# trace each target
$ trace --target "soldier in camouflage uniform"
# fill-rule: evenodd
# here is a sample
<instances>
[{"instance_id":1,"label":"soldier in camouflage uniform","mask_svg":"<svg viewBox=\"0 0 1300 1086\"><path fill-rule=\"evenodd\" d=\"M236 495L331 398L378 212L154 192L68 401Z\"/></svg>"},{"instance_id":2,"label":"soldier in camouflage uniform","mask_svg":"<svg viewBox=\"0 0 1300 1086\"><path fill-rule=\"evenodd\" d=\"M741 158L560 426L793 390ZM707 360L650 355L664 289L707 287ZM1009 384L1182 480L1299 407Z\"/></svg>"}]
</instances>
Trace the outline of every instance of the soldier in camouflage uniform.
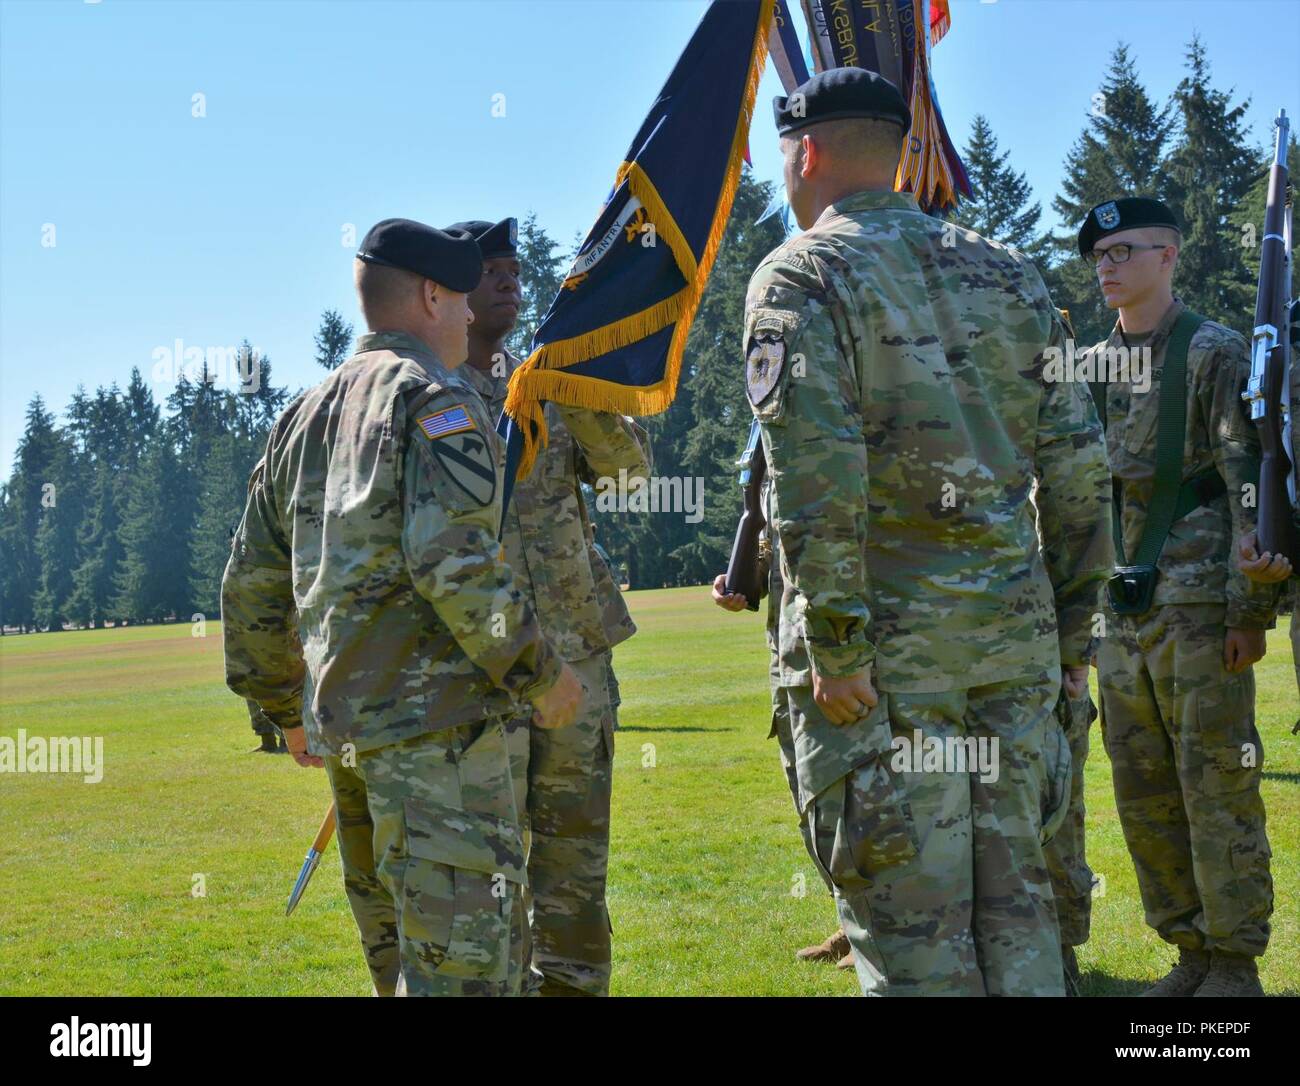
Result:
<instances>
[{"instance_id":1,"label":"soldier in camouflage uniform","mask_svg":"<svg viewBox=\"0 0 1300 1086\"><path fill-rule=\"evenodd\" d=\"M474 238L403 220L385 220L366 234L356 264L358 295L369 328L353 358L291 404L277 421L250 481L248 501L222 585L227 682L281 728L297 763L327 768L338 814L345 888L363 932L383 922L389 941L366 947L376 991L415 994L511 994L511 922L521 908L525 865L503 725L523 699L534 702L541 725L562 726L574 718L581 698L578 680L547 642L496 545L501 465L486 412L471 389L451 372L466 355L467 292L478 282L482 264Z\"/></svg>"},{"instance_id":2,"label":"soldier in camouflage uniform","mask_svg":"<svg viewBox=\"0 0 1300 1086\"><path fill-rule=\"evenodd\" d=\"M809 855L832 884L865 994L1063 995L1061 949L1042 843L1064 812L1070 771L1068 747L1055 715L1065 666L1075 683L1085 678L1099 585L1110 565L1109 484L1099 426L1086 391L1043 375L1049 349L1062 349L1067 334L1035 268L1021 253L921 213L912 195L890 191L909 115L898 89L872 72L844 67L821 73L775 105L791 206L805 233L775 249L750 279L745 321L746 383L773 479L772 522L779 538L784 585L779 633L780 678L790 717L798 795ZM901 755L916 740L993 751L991 772L975 772L953 755L938 772ZM1029 493L1036 479L1041 550Z\"/></svg>"},{"instance_id":3,"label":"soldier in camouflage uniform","mask_svg":"<svg viewBox=\"0 0 1300 1086\"><path fill-rule=\"evenodd\" d=\"M1086 860L1085 835L1086 814L1084 773L1090 747L1089 738L1091 724L1099 714L1089 694L1085 677L1077 697L1067 688L1057 706L1057 714L1069 745L1072 769L1069 800L1064 819L1056 833L1044 844L1044 856L1052 886L1060 935L1066 995L1079 996L1081 978L1076 952L1089 938L1094 875Z\"/></svg>"},{"instance_id":4,"label":"soldier in camouflage uniform","mask_svg":"<svg viewBox=\"0 0 1300 1086\"><path fill-rule=\"evenodd\" d=\"M518 805L527 813L529 929L525 951L531 963L530 990L544 996L608 995L612 938L606 895L616 698L611 649L635 633L635 627L605 562L599 556L579 484L602 480L649 477L646 433L628 418L550 403L545 408L549 439L530 475L514 486L503 535L505 557L546 635L581 678L586 692L585 709L574 726L559 732L534 728L525 714L506 725ZM464 378L479 392L493 419L503 410L509 377L520 362L504 345L515 326L521 299L514 218L495 223L479 220L457 224L477 237L484 256L483 279L468 301L474 314Z\"/></svg>"},{"instance_id":5,"label":"soldier in camouflage uniform","mask_svg":"<svg viewBox=\"0 0 1300 1086\"><path fill-rule=\"evenodd\" d=\"M1258 439L1240 396L1249 372L1248 348L1239 333L1207 320L1192 332L1186 355L1186 420L1181 462L1182 486L1198 486L1199 502L1173 523L1156 563L1154 594L1143 613L1117 614L1109 598L1098 659L1103 739L1111 761L1117 808L1136 871L1148 925L1180 952L1179 963L1145 995L1262 995L1255 960L1267 947L1272 896L1265 814L1259 788L1263 753L1254 719L1253 663L1265 653L1264 630L1272 622L1273 592L1252 584L1235 567L1232 542L1254 528L1253 490L1258 478ZM1156 200L1124 197L1092 208L1079 233L1080 254L1095 261L1103 295L1120 316L1109 338L1085 355L1096 378L1111 378L1093 387L1104 422L1125 553L1132 562L1153 500L1162 373L1175 324L1186 307L1172 295L1171 283L1181 239L1173 213ZM1117 348L1149 350L1149 368L1130 355L1127 376L1113 366Z\"/></svg>"},{"instance_id":6,"label":"soldier in camouflage uniform","mask_svg":"<svg viewBox=\"0 0 1300 1086\"><path fill-rule=\"evenodd\" d=\"M253 752L272 753L288 753L283 736L253 701L248 701L247 706L250 718L251 728L261 741L260 746Z\"/></svg>"},{"instance_id":7,"label":"soldier in camouflage uniform","mask_svg":"<svg viewBox=\"0 0 1300 1086\"><path fill-rule=\"evenodd\" d=\"M801 834L805 829L805 811L800 807L794 747L786 698L780 683L780 664L779 641L780 607L783 594L779 555L775 553L778 543L771 528L770 511L771 480L764 478L761 497L765 523L758 545L758 584L767 586L763 592L768 601L765 633L769 655L769 685L771 697L771 723L768 738L777 738L783 770L800 820ZM852 951L843 929L838 928L821 943L796 950L797 961L834 962L840 970L854 968ZM747 602L743 593L726 593L726 573L715 576L712 591L713 601L725 610L739 612L746 609ZM834 884L822 873L822 878L834 899Z\"/></svg>"}]
</instances>

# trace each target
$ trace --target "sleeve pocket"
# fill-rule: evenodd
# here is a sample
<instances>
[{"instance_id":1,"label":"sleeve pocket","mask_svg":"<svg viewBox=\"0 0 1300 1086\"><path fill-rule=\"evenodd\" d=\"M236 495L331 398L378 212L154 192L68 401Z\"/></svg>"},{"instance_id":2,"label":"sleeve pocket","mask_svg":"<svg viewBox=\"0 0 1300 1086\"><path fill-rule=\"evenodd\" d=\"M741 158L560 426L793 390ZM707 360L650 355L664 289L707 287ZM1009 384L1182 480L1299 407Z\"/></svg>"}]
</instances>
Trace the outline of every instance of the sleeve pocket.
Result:
<instances>
[{"instance_id":1,"label":"sleeve pocket","mask_svg":"<svg viewBox=\"0 0 1300 1086\"><path fill-rule=\"evenodd\" d=\"M525 881L525 864L522 843L516 826L492 815L407 799L404 806L409 856L435 866L422 872L416 864L404 887L404 907L429 918L428 925L419 925L435 946L445 940L445 954L436 971L462 978L504 981L509 963L510 922L514 896Z\"/></svg>"}]
</instances>

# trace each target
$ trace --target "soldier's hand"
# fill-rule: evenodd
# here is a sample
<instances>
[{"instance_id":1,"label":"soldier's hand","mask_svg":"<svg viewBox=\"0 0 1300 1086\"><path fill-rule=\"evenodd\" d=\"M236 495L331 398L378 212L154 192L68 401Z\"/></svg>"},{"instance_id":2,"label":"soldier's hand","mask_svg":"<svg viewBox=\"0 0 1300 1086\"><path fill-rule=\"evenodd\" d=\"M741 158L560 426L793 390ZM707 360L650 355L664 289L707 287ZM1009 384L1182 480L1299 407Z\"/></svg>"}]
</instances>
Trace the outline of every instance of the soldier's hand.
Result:
<instances>
[{"instance_id":1,"label":"soldier's hand","mask_svg":"<svg viewBox=\"0 0 1300 1086\"><path fill-rule=\"evenodd\" d=\"M1225 639L1223 657L1225 668L1230 672L1239 672L1264 657L1266 649L1265 630L1228 628Z\"/></svg>"},{"instance_id":2,"label":"soldier's hand","mask_svg":"<svg viewBox=\"0 0 1300 1086\"><path fill-rule=\"evenodd\" d=\"M717 605L728 611L737 612L745 610L747 605L746 598L743 593L727 593L725 584L726 578L725 574L719 574L714 580L712 588L712 598Z\"/></svg>"},{"instance_id":3,"label":"soldier's hand","mask_svg":"<svg viewBox=\"0 0 1300 1086\"><path fill-rule=\"evenodd\" d=\"M841 678L823 677L813 673L813 687L814 699L830 723L838 725L850 724L860 719L878 703L878 696L871 682L871 670L869 666L856 675Z\"/></svg>"},{"instance_id":4,"label":"soldier's hand","mask_svg":"<svg viewBox=\"0 0 1300 1086\"><path fill-rule=\"evenodd\" d=\"M1267 552L1261 555L1258 551L1258 537L1254 530L1242 536L1238 543L1238 569L1251 580L1263 583L1275 583L1288 579L1293 571L1290 561L1283 555L1273 555Z\"/></svg>"},{"instance_id":5,"label":"soldier's hand","mask_svg":"<svg viewBox=\"0 0 1300 1086\"><path fill-rule=\"evenodd\" d=\"M324 764L322 757L307 754L306 732L303 726L291 728L282 728L281 732L284 737L287 748L293 759L299 766L307 768L323 768Z\"/></svg>"},{"instance_id":6,"label":"soldier's hand","mask_svg":"<svg viewBox=\"0 0 1300 1086\"><path fill-rule=\"evenodd\" d=\"M1088 690L1088 683L1089 663L1075 667L1062 667L1062 680L1066 695L1070 700L1075 700L1083 696Z\"/></svg>"},{"instance_id":7,"label":"soldier's hand","mask_svg":"<svg viewBox=\"0 0 1300 1086\"><path fill-rule=\"evenodd\" d=\"M582 684L573 670L566 662L556 683L533 700L534 709L533 724L544 729L556 729L566 727L574 723L583 704L584 692Z\"/></svg>"}]
</instances>

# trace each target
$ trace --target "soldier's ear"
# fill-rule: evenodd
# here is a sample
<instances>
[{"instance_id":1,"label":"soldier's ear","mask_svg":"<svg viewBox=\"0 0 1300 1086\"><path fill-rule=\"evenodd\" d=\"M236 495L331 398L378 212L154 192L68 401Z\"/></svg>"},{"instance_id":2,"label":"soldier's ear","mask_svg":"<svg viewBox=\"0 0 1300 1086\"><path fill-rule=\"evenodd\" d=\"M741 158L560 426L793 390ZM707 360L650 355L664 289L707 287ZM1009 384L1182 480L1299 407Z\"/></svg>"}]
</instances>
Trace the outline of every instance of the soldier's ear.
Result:
<instances>
[{"instance_id":1,"label":"soldier's ear","mask_svg":"<svg viewBox=\"0 0 1300 1086\"><path fill-rule=\"evenodd\" d=\"M820 162L821 150L812 134L806 133L800 139L802 153L799 173L801 177L807 179Z\"/></svg>"}]
</instances>

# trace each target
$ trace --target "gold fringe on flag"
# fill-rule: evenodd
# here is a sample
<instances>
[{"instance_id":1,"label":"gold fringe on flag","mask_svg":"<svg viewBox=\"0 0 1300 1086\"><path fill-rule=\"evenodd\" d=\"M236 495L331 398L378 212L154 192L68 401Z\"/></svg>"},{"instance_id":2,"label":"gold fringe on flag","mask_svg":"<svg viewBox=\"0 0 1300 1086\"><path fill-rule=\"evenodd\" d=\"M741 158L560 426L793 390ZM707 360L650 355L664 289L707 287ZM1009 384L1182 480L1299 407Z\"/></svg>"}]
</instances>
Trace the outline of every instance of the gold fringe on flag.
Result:
<instances>
[{"instance_id":1,"label":"gold fringe on flag","mask_svg":"<svg viewBox=\"0 0 1300 1086\"><path fill-rule=\"evenodd\" d=\"M687 284L682 290L648 308L579 336L543 344L515 371L510 380L505 410L519 424L524 441L518 476L524 479L534 466L539 442L544 448L548 438L542 402L549 401L610 413L653 414L666 410L675 397L687 336L723 237L740 178L756 94L765 65L774 0L763 0L751 50L751 62L733 135L721 193L701 258L698 262L651 180L635 162L622 162L616 175L615 190L627 179L632 194L642 203L658 237L664 237ZM598 357L651 335L676 321L662 380L652 385L637 387L562 371L566 367Z\"/></svg>"},{"instance_id":2,"label":"gold fringe on flag","mask_svg":"<svg viewBox=\"0 0 1300 1086\"><path fill-rule=\"evenodd\" d=\"M912 124L904 144L895 180L895 190L912 192L922 206L946 207L956 203L955 180L944 156L942 135L930 95L929 44L930 29L926 24L927 9L922 0L913 0L915 9L913 50L914 54L912 88L910 103Z\"/></svg>"}]
</instances>

